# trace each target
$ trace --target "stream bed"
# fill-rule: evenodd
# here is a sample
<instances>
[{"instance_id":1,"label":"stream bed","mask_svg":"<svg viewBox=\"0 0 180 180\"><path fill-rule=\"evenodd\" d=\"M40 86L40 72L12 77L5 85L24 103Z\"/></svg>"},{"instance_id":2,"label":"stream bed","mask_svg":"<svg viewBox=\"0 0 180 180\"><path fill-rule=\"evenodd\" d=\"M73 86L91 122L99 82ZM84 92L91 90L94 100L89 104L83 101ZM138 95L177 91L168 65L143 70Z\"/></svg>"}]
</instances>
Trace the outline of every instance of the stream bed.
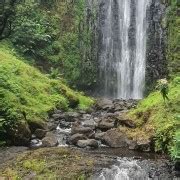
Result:
<instances>
[{"instance_id":1,"label":"stream bed","mask_svg":"<svg viewBox=\"0 0 180 180\"><path fill-rule=\"evenodd\" d=\"M43 156L46 152L50 157L54 157L53 162L60 157L57 153L56 156L54 151L64 149L69 151L74 155L70 157L76 157L75 152L78 151L81 157L86 157L83 159L78 161L72 167L76 169L78 162L83 168L86 173L87 167L80 164L86 162L85 158L89 158L95 160L95 164L93 166L93 172L91 176L88 180L180 180L180 176L178 177L178 172L175 172L173 168L173 164L166 155L159 155L151 152L151 142L130 142L121 129L124 128L134 129L135 125L131 120L123 119L122 114L136 105L136 101L129 100L129 101L118 100L112 101L108 100L104 100L99 103L100 105L89 113L80 111L81 112L65 112L57 111L49 118L49 131L43 130L39 130L32 135L32 139L30 145L30 149L23 147L0 148L0 168L10 160L13 161L15 157L31 149L30 154L36 152L36 149L44 149L42 155L42 158L47 158ZM44 131L46 135L42 138L38 138ZM59 163L56 168L61 167L62 163ZM117 126L117 117L119 124ZM71 161L66 164L71 164ZM63 168L60 172L64 170L64 165ZM46 151L46 147L49 154Z\"/></svg>"}]
</instances>

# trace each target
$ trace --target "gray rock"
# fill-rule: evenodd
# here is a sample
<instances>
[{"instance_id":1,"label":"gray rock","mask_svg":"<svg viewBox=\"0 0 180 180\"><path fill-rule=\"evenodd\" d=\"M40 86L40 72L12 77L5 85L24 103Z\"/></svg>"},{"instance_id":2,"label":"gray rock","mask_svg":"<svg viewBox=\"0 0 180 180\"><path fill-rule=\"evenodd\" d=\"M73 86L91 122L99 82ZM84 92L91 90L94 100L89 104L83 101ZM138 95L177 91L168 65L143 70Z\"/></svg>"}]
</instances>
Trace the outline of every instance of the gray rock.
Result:
<instances>
[{"instance_id":1,"label":"gray rock","mask_svg":"<svg viewBox=\"0 0 180 180\"><path fill-rule=\"evenodd\" d=\"M102 141L107 145L114 148L123 147L127 147L128 145L128 140L127 136L118 129L110 129L112 130L108 130L102 137Z\"/></svg>"},{"instance_id":2,"label":"gray rock","mask_svg":"<svg viewBox=\"0 0 180 180\"><path fill-rule=\"evenodd\" d=\"M97 141L93 139L89 139L85 140L80 140L77 142L77 146L81 147L82 148L88 147L89 145L89 147L98 148L99 144L98 141Z\"/></svg>"},{"instance_id":3,"label":"gray rock","mask_svg":"<svg viewBox=\"0 0 180 180\"><path fill-rule=\"evenodd\" d=\"M63 128L70 128L71 126L71 122L66 122L65 120L61 120L59 123L60 127Z\"/></svg>"},{"instance_id":4,"label":"gray rock","mask_svg":"<svg viewBox=\"0 0 180 180\"><path fill-rule=\"evenodd\" d=\"M82 119L85 120L90 120L91 119L91 115L89 114L83 114Z\"/></svg>"},{"instance_id":5,"label":"gray rock","mask_svg":"<svg viewBox=\"0 0 180 180\"><path fill-rule=\"evenodd\" d=\"M19 121L16 123L16 127L12 128L8 126L6 127L5 128L5 129L10 140L13 145L20 146L25 146L29 145L31 138L31 129L30 131L29 126L27 122L25 121Z\"/></svg>"},{"instance_id":6,"label":"gray rock","mask_svg":"<svg viewBox=\"0 0 180 180\"><path fill-rule=\"evenodd\" d=\"M72 134L81 133L79 134L84 134L88 135L93 133L93 129L89 127L77 126L79 127L72 127L71 132Z\"/></svg>"},{"instance_id":7,"label":"gray rock","mask_svg":"<svg viewBox=\"0 0 180 180\"><path fill-rule=\"evenodd\" d=\"M101 132L99 133L95 133L95 138L96 140L100 140L103 141L103 138L106 133L107 132Z\"/></svg>"},{"instance_id":8,"label":"gray rock","mask_svg":"<svg viewBox=\"0 0 180 180\"><path fill-rule=\"evenodd\" d=\"M129 140L127 141L129 149L132 150L137 150L137 142L133 140Z\"/></svg>"},{"instance_id":9,"label":"gray rock","mask_svg":"<svg viewBox=\"0 0 180 180\"><path fill-rule=\"evenodd\" d=\"M76 145L79 140L86 140L87 138L85 135L81 134L76 134L72 135L69 139L69 143L72 144Z\"/></svg>"},{"instance_id":10,"label":"gray rock","mask_svg":"<svg viewBox=\"0 0 180 180\"><path fill-rule=\"evenodd\" d=\"M68 122L73 122L80 118L81 116L81 114L76 112L66 112L65 115L65 120Z\"/></svg>"},{"instance_id":11,"label":"gray rock","mask_svg":"<svg viewBox=\"0 0 180 180\"><path fill-rule=\"evenodd\" d=\"M42 146L45 147L53 147L58 145L58 140L56 136L56 135L51 132L48 132L44 138L42 140Z\"/></svg>"},{"instance_id":12,"label":"gray rock","mask_svg":"<svg viewBox=\"0 0 180 180\"><path fill-rule=\"evenodd\" d=\"M50 122L48 124L48 129L49 131L53 131L56 130L57 126L57 124Z\"/></svg>"},{"instance_id":13,"label":"gray rock","mask_svg":"<svg viewBox=\"0 0 180 180\"><path fill-rule=\"evenodd\" d=\"M54 120L60 120L64 118L65 118L65 114L63 113L59 114L53 114L52 117Z\"/></svg>"},{"instance_id":14,"label":"gray rock","mask_svg":"<svg viewBox=\"0 0 180 180\"><path fill-rule=\"evenodd\" d=\"M95 129L95 128L97 125L97 123L92 119L88 120L87 120L83 122L82 121L82 125L85 127L89 127L93 129Z\"/></svg>"},{"instance_id":15,"label":"gray rock","mask_svg":"<svg viewBox=\"0 0 180 180\"><path fill-rule=\"evenodd\" d=\"M114 128L114 126L115 120L110 118L105 118L107 119L103 119L99 122L97 127L100 129L104 130L108 130L112 128Z\"/></svg>"},{"instance_id":16,"label":"gray rock","mask_svg":"<svg viewBox=\"0 0 180 180\"><path fill-rule=\"evenodd\" d=\"M82 126L80 121L75 121L77 122L73 123L71 130L71 134L78 134L76 133L88 135L93 133L94 129L93 131L93 128L87 127Z\"/></svg>"},{"instance_id":17,"label":"gray rock","mask_svg":"<svg viewBox=\"0 0 180 180\"><path fill-rule=\"evenodd\" d=\"M147 139L149 140L145 140L139 141L141 140L137 141L137 148L135 148L139 151L146 152L150 152L151 150L151 140Z\"/></svg>"},{"instance_id":18,"label":"gray rock","mask_svg":"<svg viewBox=\"0 0 180 180\"><path fill-rule=\"evenodd\" d=\"M113 102L111 100L103 98L104 99L101 99L97 100L97 104L96 105L98 109L108 110L114 108Z\"/></svg>"},{"instance_id":19,"label":"gray rock","mask_svg":"<svg viewBox=\"0 0 180 180\"><path fill-rule=\"evenodd\" d=\"M44 138L47 132L46 130L40 129L36 129L34 133L35 136L39 139L40 139Z\"/></svg>"}]
</instances>

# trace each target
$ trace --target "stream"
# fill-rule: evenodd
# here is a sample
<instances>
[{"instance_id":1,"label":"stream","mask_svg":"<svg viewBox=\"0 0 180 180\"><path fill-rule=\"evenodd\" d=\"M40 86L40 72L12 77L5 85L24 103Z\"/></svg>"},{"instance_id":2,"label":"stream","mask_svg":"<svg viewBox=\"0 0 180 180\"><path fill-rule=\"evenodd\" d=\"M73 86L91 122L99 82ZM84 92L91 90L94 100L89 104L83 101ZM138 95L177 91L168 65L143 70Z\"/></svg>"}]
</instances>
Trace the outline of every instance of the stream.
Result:
<instances>
[{"instance_id":1,"label":"stream","mask_svg":"<svg viewBox=\"0 0 180 180\"><path fill-rule=\"evenodd\" d=\"M133 100L126 101L122 100L116 100L112 101L103 99L89 112L80 111L78 112L68 112L56 111L50 116L49 123L49 129L44 138L40 139L37 138L38 134L37 133L33 134L30 146L30 149L45 147L51 147L58 146L59 148L64 147L72 149L77 149L86 154L94 157L99 163L93 168L93 174L88 180L180 180L180 175L178 178L178 172L173 171L173 164L166 155L160 155L153 153L150 148L150 142L140 143L129 141L125 135L119 128L124 127L124 128L133 129L135 125L130 120L122 119L121 115L135 106L137 102ZM0 149L0 166L17 155L28 150L28 148L22 147L12 147L8 148ZM117 117L121 117L118 126L116 122ZM42 132L39 129L38 132Z\"/></svg>"}]
</instances>

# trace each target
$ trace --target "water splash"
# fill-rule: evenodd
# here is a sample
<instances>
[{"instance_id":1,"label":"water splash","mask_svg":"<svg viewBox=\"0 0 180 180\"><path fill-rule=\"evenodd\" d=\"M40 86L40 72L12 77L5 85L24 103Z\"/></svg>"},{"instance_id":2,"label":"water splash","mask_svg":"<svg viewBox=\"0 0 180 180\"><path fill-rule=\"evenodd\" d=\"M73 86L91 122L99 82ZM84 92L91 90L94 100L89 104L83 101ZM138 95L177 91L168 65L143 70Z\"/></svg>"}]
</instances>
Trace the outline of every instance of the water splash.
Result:
<instances>
[{"instance_id":1,"label":"water splash","mask_svg":"<svg viewBox=\"0 0 180 180\"><path fill-rule=\"evenodd\" d=\"M117 164L111 167L113 168L109 169L103 169L103 170L99 176L93 177L93 180L150 180L148 173L146 173L146 171L139 166L136 160L131 160L131 161L125 158L121 159L119 159Z\"/></svg>"}]
</instances>

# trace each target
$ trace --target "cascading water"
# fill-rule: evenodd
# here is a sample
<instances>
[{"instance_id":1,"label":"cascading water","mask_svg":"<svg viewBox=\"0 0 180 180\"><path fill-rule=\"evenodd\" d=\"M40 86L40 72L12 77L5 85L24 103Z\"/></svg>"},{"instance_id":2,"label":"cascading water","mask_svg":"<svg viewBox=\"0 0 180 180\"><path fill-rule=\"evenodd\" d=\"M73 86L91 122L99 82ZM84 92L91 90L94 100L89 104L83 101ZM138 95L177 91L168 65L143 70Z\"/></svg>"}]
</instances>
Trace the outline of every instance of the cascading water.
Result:
<instances>
[{"instance_id":1,"label":"cascading water","mask_svg":"<svg viewBox=\"0 0 180 180\"><path fill-rule=\"evenodd\" d=\"M133 160L129 161L129 160L125 158L123 159L119 159L117 165L113 165L111 169L103 169L101 173L98 175L92 178L94 180L150 180L148 173L138 165L137 161Z\"/></svg>"},{"instance_id":2,"label":"cascading water","mask_svg":"<svg viewBox=\"0 0 180 180\"><path fill-rule=\"evenodd\" d=\"M101 88L105 96L110 97L116 98L131 99L140 99L143 97L143 93L145 81L146 57L146 31L148 26L146 13L147 14L148 5L150 4L150 0L102 0L104 1L100 6L100 40L101 38L100 44L101 48L99 53L100 73L100 79L102 80L102 84Z\"/></svg>"}]
</instances>

